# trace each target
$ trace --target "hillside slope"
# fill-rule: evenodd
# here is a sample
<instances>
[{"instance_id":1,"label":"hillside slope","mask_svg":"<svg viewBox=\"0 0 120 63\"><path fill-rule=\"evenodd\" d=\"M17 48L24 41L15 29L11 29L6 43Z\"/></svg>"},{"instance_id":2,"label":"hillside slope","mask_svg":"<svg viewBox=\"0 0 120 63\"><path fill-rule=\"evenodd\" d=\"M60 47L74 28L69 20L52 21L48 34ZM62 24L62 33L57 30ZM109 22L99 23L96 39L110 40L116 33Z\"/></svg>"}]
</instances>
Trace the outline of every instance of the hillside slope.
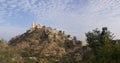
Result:
<instances>
[{"instance_id":1,"label":"hillside slope","mask_svg":"<svg viewBox=\"0 0 120 63\"><path fill-rule=\"evenodd\" d=\"M38 24L34 25L33 24L32 28L31 28L28 30L23 34L15 37L10 40L9 43L10 46L16 46L22 50L21 55L22 53L22 57L27 57L31 59L31 58L35 60L36 61L44 63L44 62L47 63L60 62L64 63L62 62L64 59L64 62L69 60L72 62L81 60L81 54L82 54L79 49L81 48L81 42L76 39L76 37L72 37L69 35L65 34L65 32L63 31L59 31L55 29L53 29L50 27L41 26ZM72 61L71 58L67 58L71 56L76 56L76 55L78 56L73 59L72 57ZM66 57L66 61L65 59Z\"/></svg>"}]
</instances>

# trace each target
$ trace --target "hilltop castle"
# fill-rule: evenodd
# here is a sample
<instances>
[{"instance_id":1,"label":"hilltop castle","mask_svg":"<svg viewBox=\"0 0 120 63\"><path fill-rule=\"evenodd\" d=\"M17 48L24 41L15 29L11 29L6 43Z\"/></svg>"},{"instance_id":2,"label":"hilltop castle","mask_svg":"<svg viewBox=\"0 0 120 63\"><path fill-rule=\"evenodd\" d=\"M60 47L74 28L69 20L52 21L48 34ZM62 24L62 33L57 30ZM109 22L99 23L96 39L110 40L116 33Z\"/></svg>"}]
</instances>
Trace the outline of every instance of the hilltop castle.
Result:
<instances>
[{"instance_id":1,"label":"hilltop castle","mask_svg":"<svg viewBox=\"0 0 120 63\"><path fill-rule=\"evenodd\" d=\"M43 26L39 24L32 23L32 24L31 28L26 32L31 33L33 30L38 29L42 29Z\"/></svg>"},{"instance_id":2,"label":"hilltop castle","mask_svg":"<svg viewBox=\"0 0 120 63\"><path fill-rule=\"evenodd\" d=\"M32 26L32 28L41 28L43 27L39 24L37 24L33 23Z\"/></svg>"},{"instance_id":3,"label":"hilltop castle","mask_svg":"<svg viewBox=\"0 0 120 63\"><path fill-rule=\"evenodd\" d=\"M58 38L59 39L60 38L59 35L63 36L64 35L63 39L67 38L68 40L72 40L74 38L68 35L65 35L65 32L61 30L52 29L51 27L46 27L39 24L32 23L32 25L29 31L27 32L30 33L35 30L37 30L35 29L44 30L47 34L48 32L48 36L53 38L54 37Z\"/></svg>"}]
</instances>

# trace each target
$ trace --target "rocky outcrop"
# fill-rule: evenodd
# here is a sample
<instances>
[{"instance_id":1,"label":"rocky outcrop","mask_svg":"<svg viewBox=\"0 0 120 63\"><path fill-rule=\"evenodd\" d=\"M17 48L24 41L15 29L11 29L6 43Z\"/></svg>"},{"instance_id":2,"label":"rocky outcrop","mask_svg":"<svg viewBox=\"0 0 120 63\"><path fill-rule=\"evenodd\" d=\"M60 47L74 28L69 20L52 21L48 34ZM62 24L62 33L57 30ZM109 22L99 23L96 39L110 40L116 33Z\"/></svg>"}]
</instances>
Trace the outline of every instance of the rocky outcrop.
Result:
<instances>
[{"instance_id":1,"label":"rocky outcrop","mask_svg":"<svg viewBox=\"0 0 120 63\"><path fill-rule=\"evenodd\" d=\"M73 58L77 61L80 61L81 59L81 52L79 51L81 48L81 41L78 41L75 37L71 37L70 35L65 34L65 32L63 31L54 29L50 27L40 26L42 27L36 27L39 25L35 25L33 26L32 24L32 28L31 28L21 35L17 36L13 38L9 41L9 45L14 46L18 46L16 47L21 48L22 52L22 57L29 57L30 59L33 58L37 60L35 61L46 61L50 62L48 61L58 62L62 61L64 57L69 57L73 55L74 55L75 58Z\"/></svg>"}]
</instances>

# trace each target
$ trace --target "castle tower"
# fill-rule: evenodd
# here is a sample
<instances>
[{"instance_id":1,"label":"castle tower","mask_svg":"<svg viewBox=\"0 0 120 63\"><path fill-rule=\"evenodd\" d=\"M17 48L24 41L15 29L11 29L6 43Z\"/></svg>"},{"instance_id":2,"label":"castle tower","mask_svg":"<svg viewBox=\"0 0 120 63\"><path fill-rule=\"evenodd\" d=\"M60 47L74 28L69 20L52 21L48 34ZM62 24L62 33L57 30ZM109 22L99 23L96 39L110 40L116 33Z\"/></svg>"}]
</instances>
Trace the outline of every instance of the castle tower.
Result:
<instances>
[{"instance_id":1,"label":"castle tower","mask_svg":"<svg viewBox=\"0 0 120 63\"><path fill-rule=\"evenodd\" d=\"M32 28L35 28L36 26L36 24L34 23L32 23Z\"/></svg>"},{"instance_id":2,"label":"castle tower","mask_svg":"<svg viewBox=\"0 0 120 63\"><path fill-rule=\"evenodd\" d=\"M39 24L32 23L32 28L41 28L43 27Z\"/></svg>"}]
</instances>

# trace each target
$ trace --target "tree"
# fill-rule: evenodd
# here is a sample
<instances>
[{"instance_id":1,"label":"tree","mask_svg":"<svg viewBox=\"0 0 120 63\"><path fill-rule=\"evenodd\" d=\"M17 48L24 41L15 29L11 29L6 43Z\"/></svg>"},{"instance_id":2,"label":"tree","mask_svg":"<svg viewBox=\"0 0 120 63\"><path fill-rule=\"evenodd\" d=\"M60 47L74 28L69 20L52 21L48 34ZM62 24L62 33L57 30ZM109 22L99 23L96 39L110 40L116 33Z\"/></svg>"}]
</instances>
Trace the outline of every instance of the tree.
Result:
<instances>
[{"instance_id":1,"label":"tree","mask_svg":"<svg viewBox=\"0 0 120 63\"><path fill-rule=\"evenodd\" d=\"M97 62L98 63L119 63L119 60L118 60L120 57L119 52L120 54L119 46L120 48L119 44L115 45L113 43L113 38L114 38L113 34L110 33L110 30L109 32L105 26L103 29L102 27L102 31L100 31L96 29L91 32L86 33L87 40L89 44L89 46L92 50L94 54L95 58L94 59L95 63ZM91 63L93 63L92 61Z\"/></svg>"},{"instance_id":2,"label":"tree","mask_svg":"<svg viewBox=\"0 0 120 63\"><path fill-rule=\"evenodd\" d=\"M100 40L101 32L97 29L96 29L91 32L86 33L87 41L89 43L89 47L93 49L91 50L93 50L95 55L97 55L97 51L100 45Z\"/></svg>"}]
</instances>

